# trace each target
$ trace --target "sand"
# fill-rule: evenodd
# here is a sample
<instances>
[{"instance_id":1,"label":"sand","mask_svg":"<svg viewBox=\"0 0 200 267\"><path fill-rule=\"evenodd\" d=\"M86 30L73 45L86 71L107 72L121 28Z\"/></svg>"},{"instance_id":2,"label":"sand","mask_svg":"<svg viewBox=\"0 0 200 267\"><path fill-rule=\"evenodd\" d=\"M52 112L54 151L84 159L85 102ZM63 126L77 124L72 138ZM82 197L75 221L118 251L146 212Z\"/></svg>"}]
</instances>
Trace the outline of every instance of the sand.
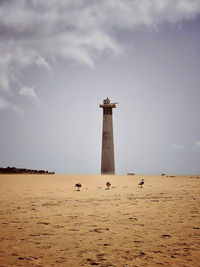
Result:
<instances>
[{"instance_id":1,"label":"sand","mask_svg":"<svg viewBox=\"0 0 200 267\"><path fill-rule=\"evenodd\" d=\"M173 177L159 176L111 176L89 175L0 175L0 266L99 266L200 266L200 177L194 176L179 176ZM146 180L143 188L138 188L137 184L142 177ZM82 183L81 191L75 191L73 185L78 182ZM108 180L112 185L110 190L105 190L105 185Z\"/></svg>"}]
</instances>

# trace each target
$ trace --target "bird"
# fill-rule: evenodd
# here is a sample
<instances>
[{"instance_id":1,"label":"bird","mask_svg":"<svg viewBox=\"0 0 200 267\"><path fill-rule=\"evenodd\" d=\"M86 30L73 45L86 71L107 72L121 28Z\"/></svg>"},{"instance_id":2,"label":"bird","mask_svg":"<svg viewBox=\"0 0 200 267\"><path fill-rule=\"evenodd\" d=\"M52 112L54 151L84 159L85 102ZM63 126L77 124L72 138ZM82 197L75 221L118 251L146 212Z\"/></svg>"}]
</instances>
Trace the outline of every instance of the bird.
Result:
<instances>
[{"instance_id":1,"label":"bird","mask_svg":"<svg viewBox=\"0 0 200 267\"><path fill-rule=\"evenodd\" d=\"M81 183L76 183L75 186L76 189L77 187L77 191L80 191L81 186L82 187Z\"/></svg>"},{"instance_id":2,"label":"bird","mask_svg":"<svg viewBox=\"0 0 200 267\"><path fill-rule=\"evenodd\" d=\"M112 183L108 182L106 184L107 189L106 187L106 190L110 189L111 184Z\"/></svg>"},{"instance_id":3,"label":"bird","mask_svg":"<svg viewBox=\"0 0 200 267\"><path fill-rule=\"evenodd\" d=\"M138 187L139 185L142 189L142 187L144 183L144 179L143 179L139 182Z\"/></svg>"}]
</instances>

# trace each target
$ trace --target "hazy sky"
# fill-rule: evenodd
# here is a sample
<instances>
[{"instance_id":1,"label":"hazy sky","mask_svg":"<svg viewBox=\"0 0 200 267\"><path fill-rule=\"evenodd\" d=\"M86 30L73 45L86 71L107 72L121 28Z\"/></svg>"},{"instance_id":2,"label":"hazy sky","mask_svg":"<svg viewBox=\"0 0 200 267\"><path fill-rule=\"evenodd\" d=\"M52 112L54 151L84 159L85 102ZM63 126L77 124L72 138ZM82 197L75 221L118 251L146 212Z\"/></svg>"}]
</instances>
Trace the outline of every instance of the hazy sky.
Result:
<instances>
[{"instance_id":1,"label":"hazy sky","mask_svg":"<svg viewBox=\"0 0 200 267\"><path fill-rule=\"evenodd\" d=\"M0 167L13 166L47 170L59 173L100 173L101 156L102 112L98 105L108 96L112 102L120 102L113 113L116 174L123 174L129 172L152 174L168 173L179 174L200 174L200 27L200 0L50 0L0 0Z\"/></svg>"}]
</instances>

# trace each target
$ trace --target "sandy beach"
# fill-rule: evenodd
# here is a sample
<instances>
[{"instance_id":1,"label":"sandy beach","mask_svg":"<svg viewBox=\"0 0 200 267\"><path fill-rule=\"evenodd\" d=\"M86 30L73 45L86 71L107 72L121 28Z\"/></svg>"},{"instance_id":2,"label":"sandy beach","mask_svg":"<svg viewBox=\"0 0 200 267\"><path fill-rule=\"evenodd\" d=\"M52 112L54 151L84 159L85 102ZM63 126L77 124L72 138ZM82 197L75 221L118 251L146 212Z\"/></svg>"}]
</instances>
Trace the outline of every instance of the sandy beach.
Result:
<instances>
[{"instance_id":1,"label":"sandy beach","mask_svg":"<svg viewBox=\"0 0 200 267\"><path fill-rule=\"evenodd\" d=\"M159 176L139 176L61 175L0 175L0 266L96 266L179 266L200 266L200 176L177 176L173 177ZM79 181L82 185L81 191L75 191L74 186ZM142 189L137 186L142 177L145 183ZM105 190L105 185L108 180L111 184L110 190Z\"/></svg>"}]
</instances>

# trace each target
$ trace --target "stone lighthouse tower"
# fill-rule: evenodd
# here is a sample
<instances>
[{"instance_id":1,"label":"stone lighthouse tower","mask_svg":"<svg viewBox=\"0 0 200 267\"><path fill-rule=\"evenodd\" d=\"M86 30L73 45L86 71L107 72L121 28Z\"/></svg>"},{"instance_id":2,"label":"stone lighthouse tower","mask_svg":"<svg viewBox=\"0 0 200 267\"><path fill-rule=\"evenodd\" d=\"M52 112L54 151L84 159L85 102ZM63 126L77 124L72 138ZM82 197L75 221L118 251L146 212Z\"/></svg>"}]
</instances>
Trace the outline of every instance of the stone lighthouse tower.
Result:
<instances>
[{"instance_id":1,"label":"stone lighthouse tower","mask_svg":"<svg viewBox=\"0 0 200 267\"><path fill-rule=\"evenodd\" d=\"M103 101L103 104L100 104L99 107L104 109L103 110L103 122L102 141L102 146L101 165L101 174L115 174L115 168L114 153L114 149L113 130L112 109L115 108L117 103L110 103L109 97Z\"/></svg>"}]
</instances>

